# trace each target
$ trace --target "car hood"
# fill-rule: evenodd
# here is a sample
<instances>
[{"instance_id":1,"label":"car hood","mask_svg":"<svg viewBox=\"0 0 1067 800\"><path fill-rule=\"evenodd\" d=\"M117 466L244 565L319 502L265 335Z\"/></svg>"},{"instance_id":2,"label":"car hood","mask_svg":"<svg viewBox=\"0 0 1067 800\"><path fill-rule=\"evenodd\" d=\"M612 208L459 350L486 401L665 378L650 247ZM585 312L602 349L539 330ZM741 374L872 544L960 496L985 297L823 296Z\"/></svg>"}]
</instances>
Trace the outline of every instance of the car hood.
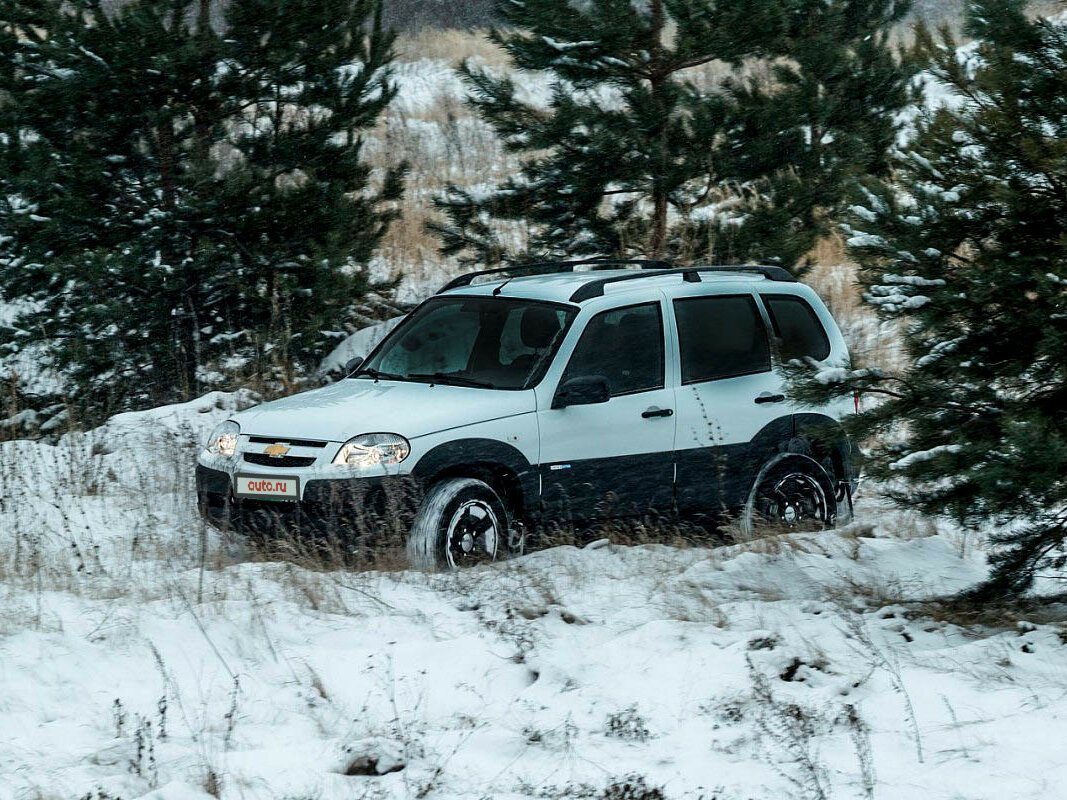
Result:
<instances>
[{"instance_id":1,"label":"car hood","mask_svg":"<svg viewBox=\"0 0 1067 800\"><path fill-rule=\"evenodd\" d=\"M242 434L335 441L343 441L363 433L382 432L397 433L409 439L440 431L531 412L537 408L533 390L505 391L411 382L346 379L332 385L263 404L235 415L233 419L240 424Z\"/></svg>"}]
</instances>

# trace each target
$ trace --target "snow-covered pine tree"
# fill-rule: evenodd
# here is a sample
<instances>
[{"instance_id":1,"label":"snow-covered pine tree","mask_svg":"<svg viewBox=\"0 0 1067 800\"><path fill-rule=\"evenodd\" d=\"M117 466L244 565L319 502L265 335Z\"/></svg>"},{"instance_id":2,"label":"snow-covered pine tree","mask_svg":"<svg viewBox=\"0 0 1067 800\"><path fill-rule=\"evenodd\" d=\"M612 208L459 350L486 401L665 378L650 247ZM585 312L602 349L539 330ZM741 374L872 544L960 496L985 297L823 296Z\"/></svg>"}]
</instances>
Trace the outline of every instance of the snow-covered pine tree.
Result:
<instances>
[{"instance_id":1,"label":"snow-covered pine tree","mask_svg":"<svg viewBox=\"0 0 1067 800\"><path fill-rule=\"evenodd\" d=\"M505 76L467 64L460 70L471 88L471 103L496 132L507 151L521 155L522 173L486 191L453 187L437 202L449 222L433 226L442 238L445 254L460 253L483 264L509 256L527 257L600 254L662 257L680 248L672 224L709 197L719 173L715 162L727 111L723 94L705 92L693 82L692 69L716 60L735 61L756 53L786 26L775 0L724 3L710 0L502 0L497 13L508 27L490 34L522 72ZM532 234L525 253L514 254L502 242L494 221L527 221ZM522 73L541 73L552 86L547 107L521 98Z\"/></svg>"},{"instance_id":2,"label":"snow-covered pine tree","mask_svg":"<svg viewBox=\"0 0 1067 800\"><path fill-rule=\"evenodd\" d=\"M804 261L818 241L829 234L858 177L885 176L901 124L900 113L912 100L911 81L915 71L915 59L891 45L891 35L909 10L911 0L782 0L781 11L786 26L770 45L772 59L766 68L729 80L726 87L732 99L726 146L722 147L716 169L739 190L729 216L708 218L709 232L694 238L712 248L714 259L727 262L750 261L781 264L801 273L809 265Z\"/></svg>"},{"instance_id":3,"label":"snow-covered pine tree","mask_svg":"<svg viewBox=\"0 0 1067 800\"><path fill-rule=\"evenodd\" d=\"M8 351L43 341L70 380L71 399L92 414L185 398L237 377L271 386L292 385L310 370L370 284L364 266L395 213L392 201L400 196L402 171L399 167L371 185L370 170L361 159L361 136L395 95L389 77L393 38L379 24L380 4L374 0L231 0L218 30L210 26L208 0L140 0L103 6L98 0L11 0L6 35L0 42L0 77L9 132L3 143L4 180L17 188L0 207L0 230L14 255L0 267L0 293L32 303L6 336Z\"/></svg>"},{"instance_id":4,"label":"snow-covered pine tree","mask_svg":"<svg viewBox=\"0 0 1067 800\"><path fill-rule=\"evenodd\" d=\"M967 526L992 528L991 575L973 595L986 598L1023 592L1039 569L1064 567L1067 536L1067 25L1025 15L1025 0L978 0L971 8L969 30L977 45L960 48L945 31L937 45L925 34L921 42L933 59L932 73L951 90L950 102L920 118L915 139L897 159L894 183L874 182L854 207L849 242L862 267L863 299L886 319L900 320L906 361L902 370L889 372L872 367L821 371L798 386L798 395L824 398L859 391L879 400L851 422L852 432L872 443L868 468L903 505L950 517Z\"/></svg>"}]
</instances>

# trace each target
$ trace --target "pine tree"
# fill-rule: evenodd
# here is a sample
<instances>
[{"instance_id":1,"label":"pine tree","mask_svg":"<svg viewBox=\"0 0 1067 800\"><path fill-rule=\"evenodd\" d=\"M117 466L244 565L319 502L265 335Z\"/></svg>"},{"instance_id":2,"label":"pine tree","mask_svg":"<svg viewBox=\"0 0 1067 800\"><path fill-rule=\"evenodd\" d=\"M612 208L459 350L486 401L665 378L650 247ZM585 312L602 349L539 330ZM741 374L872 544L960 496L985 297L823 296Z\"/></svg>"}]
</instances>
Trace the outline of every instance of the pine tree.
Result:
<instances>
[{"instance_id":1,"label":"pine tree","mask_svg":"<svg viewBox=\"0 0 1067 800\"><path fill-rule=\"evenodd\" d=\"M553 88L547 109L520 100L514 78L464 65L461 71L471 89L471 104L494 129L508 151L524 154L522 174L483 194L453 186L437 204L449 216L449 224L434 227L442 236L445 254L467 252L482 261L496 261L507 252L496 236L492 220L527 220L532 230L528 255L640 254L660 258L672 249L671 217L685 217L706 197L725 120L725 97L706 94L693 82L691 70L717 60L737 60L755 52L785 24L771 0L742 4L695 0L593 0L580 4L564 0L509 0L498 4L498 13L509 28L491 33L491 38L507 52L515 69L546 74Z\"/></svg>"},{"instance_id":2,"label":"pine tree","mask_svg":"<svg viewBox=\"0 0 1067 800\"><path fill-rule=\"evenodd\" d=\"M232 0L217 31L211 26L208 0L135 0L106 12L99 1L18 0L0 57L16 137L8 137L2 170L16 185L17 209L0 207L0 232L11 238L14 257L0 267L3 296L34 302L7 337L9 349L44 341L67 376L78 405L97 413L186 398L236 377L280 387L299 383L371 285L364 267L392 218L401 189L402 167L389 171L373 188L369 168L361 159L361 137L395 95L389 77L393 38L380 27L380 4L371 0Z\"/></svg>"},{"instance_id":3,"label":"pine tree","mask_svg":"<svg viewBox=\"0 0 1067 800\"><path fill-rule=\"evenodd\" d=\"M744 4L699 0L596 0L580 5L563 0L500 3L499 12L512 28L491 37L509 53L516 68L549 75L554 89L547 110L518 100L514 79L465 66L462 71L472 90L472 104L497 133L507 150L524 155L522 173L486 194L454 187L437 203L450 221L433 227L441 234L446 254L462 253L490 263L515 254L502 244L495 221L526 221L533 232L527 256L607 254L665 256L732 263L753 260L803 267L803 257L828 230L828 223L855 176L882 173L897 131L894 116L908 103L911 69L888 46L889 29L901 19L908 5L890 0L766 0ZM730 76L716 85L697 85L693 67L720 61ZM753 62L767 66L768 79L752 77Z\"/></svg>"},{"instance_id":4,"label":"pine tree","mask_svg":"<svg viewBox=\"0 0 1067 800\"><path fill-rule=\"evenodd\" d=\"M1023 0L977 0L971 10L969 32L979 40L975 48L960 49L946 31L937 44L925 33L920 41L933 60L932 73L954 92L953 101L921 118L914 140L898 159L893 182L872 182L853 209L849 243L862 265L864 300L888 320L900 320L907 363L895 373L873 367L824 370L800 384L798 395L824 399L860 390L879 402L851 422L854 433L873 442L868 472L885 481L898 501L928 513L947 515L972 528L992 527L991 575L973 596L989 598L1023 592L1039 569L1064 567L1067 526L1067 25L1027 18Z\"/></svg>"},{"instance_id":5,"label":"pine tree","mask_svg":"<svg viewBox=\"0 0 1067 800\"><path fill-rule=\"evenodd\" d=\"M751 261L781 264L802 273L810 264L805 259L817 242L830 234L857 178L885 175L901 128L900 114L913 100L910 84L915 71L915 59L891 46L891 36L911 7L908 0L784 0L785 31L771 42L769 68L726 82L733 102L719 169L724 178L740 189L731 220L712 220L708 234L696 238L714 248L712 255L723 262Z\"/></svg>"}]
</instances>

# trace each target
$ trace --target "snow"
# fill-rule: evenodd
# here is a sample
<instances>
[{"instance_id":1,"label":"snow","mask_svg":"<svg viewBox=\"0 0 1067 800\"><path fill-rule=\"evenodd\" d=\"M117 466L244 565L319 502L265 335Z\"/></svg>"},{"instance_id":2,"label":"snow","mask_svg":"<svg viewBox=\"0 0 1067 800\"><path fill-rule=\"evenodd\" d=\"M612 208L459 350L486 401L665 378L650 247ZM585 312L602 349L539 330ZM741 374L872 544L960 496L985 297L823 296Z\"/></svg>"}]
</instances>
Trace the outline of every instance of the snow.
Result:
<instances>
[{"instance_id":1,"label":"snow","mask_svg":"<svg viewBox=\"0 0 1067 800\"><path fill-rule=\"evenodd\" d=\"M214 393L191 403L114 417L103 429L63 438L56 447L25 441L0 443L0 799L102 797L198 800L221 798L494 798L600 796L606 786L636 774L670 798L873 797L1056 797L1067 779L1060 733L1067 706L1063 633L1046 624L964 629L901 604L966 587L986 574L982 552L960 532L863 500L856 524L839 532L786 535L729 547L630 546L556 547L506 563L451 575L401 571L332 571L256 560L198 525L192 508L191 465L197 444L212 426L255 397Z\"/></svg>"},{"instance_id":2,"label":"snow","mask_svg":"<svg viewBox=\"0 0 1067 800\"><path fill-rule=\"evenodd\" d=\"M883 247L887 245L886 241L883 237L873 234L859 232L849 237L846 241L850 247L865 247L870 248Z\"/></svg>"},{"instance_id":3,"label":"snow","mask_svg":"<svg viewBox=\"0 0 1067 800\"><path fill-rule=\"evenodd\" d=\"M398 90L397 97L390 106L390 114L404 116L430 113L443 101L464 102L467 96L467 89L461 77L454 69L456 65L446 60L423 58L397 62L394 66L393 80ZM522 102L546 108L551 100L552 83L544 74L518 71L512 74L516 90L516 98ZM482 59L475 57L469 60L473 67L485 70L499 77L500 73L486 65Z\"/></svg>"},{"instance_id":4,"label":"snow","mask_svg":"<svg viewBox=\"0 0 1067 800\"><path fill-rule=\"evenodd\" d=\"M927 450L913 452L892 463L891 468L895 470L903 470L915 464L925 462L933 459L943 454L951 454L961 452L962 446L950 444L938 446Z\"/></svg>"},{"instance_id":5,"label":"snow","mask_svg":"<svg viewBox=\"0 0 1067 800\"><path fill-rule=\"evenodd\" d=\"M877 214L871 210L863 206L857 205L850 206L850 211L855 215L868 222L875 222L877 219Z\"/></svg>"},{"instance_id":6,"label":"snow","mask_svg":"<svg viewBox=\"0 0 1067 800\"><path fill-rule=\"evenodd\" d=\"M876 370L867 368L855 370L841 367L823 367L814 372L813 379L820 384L827 385L843 383L851 379L861 379L867 377L876 376L880 373Z\"/></svg>"},{"instance_id":7,"label":"snow","mask_svg":"<svg viewBox=\"0 0 1067 800\"><path fill-rule=\"evenodd\" d=\"M567 51L575 49L594 47L600 43L593 40L588 40L573 42L561 42L547 36L542 36L542 41L551 48L558 51Z\"/></svg>"},{"instance_id":8,"label":"snow","mask_svg":"<svg viewBox=\"0 0 1067 800\"><path fill-rule=\"evenodd\" d=\"M23 393L30 395L49 395L62 393L67 383L59 372L46 366L48 350L47 345L41 343L24 347L16 354L6 354L0 351L0 381L13 381ZM12 325L17 317L33 308L33 303L26 301L5 302L0 295L0 327Z\"/></svg>"},{"instance_id":9,"label":"snow","mask_svg":"<svg viewBox=\"0 0 1067 800\"><path fill-rule=\"evenodd\" d=\"M905 276L893 274L883 274L882 279L884 284L902 285L918 287L938 287L948 285L944 279L929 279L918 276L911 275ZM933 249L933 255L940 255L939 251ZM925 253L930 256L930 250Z\"/></svg>"},{"instance_id":10,"label":"snow","mask_svg":"<svg viewBox=\"0 0 1067 800\"><path fill-rule=\"evenodd\" d=\"M359 330L344 339L339 345L324 358L320 365L319 372L325 374L342 371L345 365L352 359L358 357L366 357L370 352L404 317L400 316Z\"/></svg>"}]
</instances>

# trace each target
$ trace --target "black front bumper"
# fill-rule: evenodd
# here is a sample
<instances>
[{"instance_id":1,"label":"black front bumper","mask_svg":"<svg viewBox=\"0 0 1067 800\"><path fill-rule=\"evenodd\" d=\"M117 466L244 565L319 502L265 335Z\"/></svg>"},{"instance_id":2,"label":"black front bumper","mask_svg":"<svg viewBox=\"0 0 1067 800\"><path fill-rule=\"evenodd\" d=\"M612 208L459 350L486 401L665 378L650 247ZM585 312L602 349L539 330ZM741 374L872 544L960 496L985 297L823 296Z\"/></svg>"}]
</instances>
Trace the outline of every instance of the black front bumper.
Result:
<instances>
[{"instance_id":1,"label":"black front bumper","mask_svg":"<svg viewBox=\"0 0 1067 800\"><path fill-rule=\"evenodd\" d=\"M418 481L409 476L308 480L301 501L281 502L235 498L229 473L196 465L197 502L200 516L212 526L224 531L240 533L263 540L298 537L340 543L346 546L374 547L391 543L402 543L420 505L422 493Z\"/></svg>"}]
</instances>

